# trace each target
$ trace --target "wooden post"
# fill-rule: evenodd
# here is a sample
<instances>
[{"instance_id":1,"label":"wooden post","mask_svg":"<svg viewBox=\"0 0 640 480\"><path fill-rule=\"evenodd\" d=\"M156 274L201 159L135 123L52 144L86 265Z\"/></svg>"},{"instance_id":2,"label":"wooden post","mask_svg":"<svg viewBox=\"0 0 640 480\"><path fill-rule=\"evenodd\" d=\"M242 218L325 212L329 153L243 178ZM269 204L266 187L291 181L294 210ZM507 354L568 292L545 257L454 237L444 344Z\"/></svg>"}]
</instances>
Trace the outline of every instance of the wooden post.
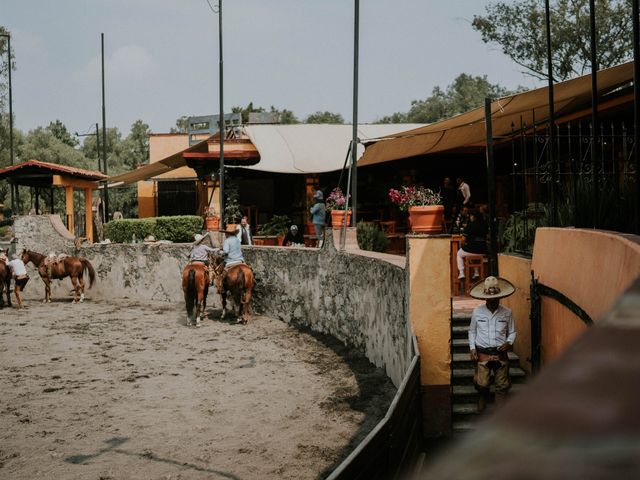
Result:
<instances>
[{"instance_id":1,"label":"wooden post","mask_svg":"<svg viewBox=\"0 0 640 480\"><path fill-rule=\"evenodd\" d=\"M85 235L89 243L93 243L93 230L92 207L92 188L84 188L85 196Z\"/></svg>"},{"instance_id":2,"label":"wooden post","mask_svg":"<svg viewBox=\"0 0 640 480\"><path fill-rule=\"evenodd\" d=\"M74 235L74 217L73 194L73 186L65 186L65 201L66 205L65 206L66 210L67 222L68 223L67 228L72 235Z\"/></svg>"}]
</instances>

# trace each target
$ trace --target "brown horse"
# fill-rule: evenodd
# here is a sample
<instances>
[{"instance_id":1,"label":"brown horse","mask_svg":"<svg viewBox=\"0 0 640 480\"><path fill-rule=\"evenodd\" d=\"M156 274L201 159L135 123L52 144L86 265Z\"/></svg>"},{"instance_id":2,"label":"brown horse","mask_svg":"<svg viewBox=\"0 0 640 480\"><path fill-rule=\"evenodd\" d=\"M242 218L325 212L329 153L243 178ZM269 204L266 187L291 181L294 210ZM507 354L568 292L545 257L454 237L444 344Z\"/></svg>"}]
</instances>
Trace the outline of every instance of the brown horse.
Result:
<instances>
[{"instance_id":1,"label":"brown horse","mask_svg":"<svg viewBox=\"0 0 640 480\"><path fill-rule=\"evenodd\" d=\"M186 265L182 274L182 284L187 312L187 326L194 325L198 328L205 316L207 295L210 284L207 268L202 262L194 262Z\"/></svg>"},{"instance_id":2,"label":"brown horse","mask_svg":"<svg viewBox=\"0 0 640 480\"><path fill-rule=\"evenodd\" d=\"M24 249L21 255L22 260L26 265L30 260L38 270L40 276L45 284L45 298L44 302L51 303L51 289L50 285L52 279L61 279L70 276L73 287L74 298L73 303L78 303L78 293L80 293L80 302L84 302L84 285L83 272L88 272L90 283L89 288L92 287L95 281L95 270L89 261L84 258L71 256L67 256L50 266L45 262L46 256L30 250Z\"/></svg>"},{"instance_id":3,"label":"brown horse","mask_svg":"<svg viewBox=\"0 0 640 480\"><path fill-rule=\"evenodd\" d=\"M237 322L245 324L247 323L248 306L251 298L254 285L254 275L252 269L244 263L233 266L226 270L222 257L214 256L213 261L214 282L218 292L221 296L222 302L222 310L221 319L225 318L227 302L226 299L228 293L231 293L233 299L238 308Z\"/></svg>"},{"instance_id":4,"label":"brown horse","mask_svg":"<svg viewBox=\"0 0 640 480\"><path fill-rule=\"evenodd\" d=\"M10 294L10 287L12 275L9 267L5 262L0 260L0 308L4 308L4 300L2 296L3 292L6 292L7 302L9 307L12 306Z\"/></svg>"}]
</instances>

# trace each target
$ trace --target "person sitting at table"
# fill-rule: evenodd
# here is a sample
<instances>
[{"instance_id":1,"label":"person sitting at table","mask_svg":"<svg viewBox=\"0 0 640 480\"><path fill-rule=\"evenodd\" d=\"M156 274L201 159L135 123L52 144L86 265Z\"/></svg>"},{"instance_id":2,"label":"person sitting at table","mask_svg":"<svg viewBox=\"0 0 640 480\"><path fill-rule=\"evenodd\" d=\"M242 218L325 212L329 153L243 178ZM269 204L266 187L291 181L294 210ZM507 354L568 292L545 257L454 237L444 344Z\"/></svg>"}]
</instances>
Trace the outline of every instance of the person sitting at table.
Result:
<instances>
[{"instance_id":1,"label":"person sitting at table","mask_svg":"<svg viewBox=\"0 0 640 480\"><path fill-rule=\"evenodd\" d=\"M297 225L293 224L287 232L283 240L282 246L304 245L304 237L303 233L299 230Z\"/></svg>"}]
</instances>

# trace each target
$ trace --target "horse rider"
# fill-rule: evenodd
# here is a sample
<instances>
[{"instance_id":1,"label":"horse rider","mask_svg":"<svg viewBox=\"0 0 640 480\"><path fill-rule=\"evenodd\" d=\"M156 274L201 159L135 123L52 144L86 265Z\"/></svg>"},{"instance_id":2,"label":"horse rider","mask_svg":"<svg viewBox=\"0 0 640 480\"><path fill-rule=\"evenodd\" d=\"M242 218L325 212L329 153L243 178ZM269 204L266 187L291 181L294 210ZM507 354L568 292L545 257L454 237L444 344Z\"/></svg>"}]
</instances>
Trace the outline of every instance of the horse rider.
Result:
<instances>
[{"instance_id":1,"label":"horse rider","mask_svg":"<svg viewBox=\"0 0 640 480\"><path fill-rule=\"evenodd\" d=\"M195 234L193 246L189 258L189 262L199 262L203 264L208 267L209 265L209 259L208 255L210 253L215 255L220 253L220 249L208 246L203 243L204 239L209 236L209 231L206 235L199 234Z\"/></svg>"},{"instance_id":2,"label":"horse rider","mask_svg":"<svg viewBox=\"0 0 640 480\"><path fill-rule=\"evenodd\" d=\"M241 247L241 243L237 236L238 230L238 225L229 224L223 231L226 237L223 243L223 247L220 253L224 257L225 267L227 270L232 266L244 263L244 260Z\"/></svg>"},{"instance_id":3,"label":"horse rider","mask_svg":"<svg viewBox=\"0 0 640 480\"><path fill-rule=\"evenodd\" d=\"M25 265L20 257L17 253L13 253L11 261L7 263L10 269L15 283L14 292L18 304L18 308L22 308L23 304L20 296L20 292L23 291L29 279L29 276L26 269Z\"/></svg>"}]
</instances>

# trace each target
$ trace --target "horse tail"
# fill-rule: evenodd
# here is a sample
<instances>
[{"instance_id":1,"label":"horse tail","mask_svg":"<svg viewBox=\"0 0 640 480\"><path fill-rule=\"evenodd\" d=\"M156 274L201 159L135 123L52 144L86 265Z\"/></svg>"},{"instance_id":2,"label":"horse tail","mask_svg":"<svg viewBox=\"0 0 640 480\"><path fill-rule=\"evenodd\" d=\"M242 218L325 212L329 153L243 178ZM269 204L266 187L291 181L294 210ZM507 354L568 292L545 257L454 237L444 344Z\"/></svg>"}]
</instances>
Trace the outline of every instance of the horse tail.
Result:
<instances>
[{"instance_id":1,"label":"horse tail","mask_svg":"<svg viewBox=\"0 0 640 480\"><path fill-rule=\"evenodd\" d=\"M92 265L88 260L84 258L80 258L81 263L83 267L83 272L88 272L90 281L89 289L90 288L94 285L95 281L95 271Z\"/></svg>"},{"instance_id":2,"label":"horse tail","mask_svg":"<svg viewBox=\"0 0 640 480\"><path fill-rule=\"evenodd\" d=\"M197 295L196 280L195 278L196 274L196 270L192 268L188 273L187 285L187 289L185 297L187 312L190 318L197 303Z\"/></svg>"}]
</instances>

